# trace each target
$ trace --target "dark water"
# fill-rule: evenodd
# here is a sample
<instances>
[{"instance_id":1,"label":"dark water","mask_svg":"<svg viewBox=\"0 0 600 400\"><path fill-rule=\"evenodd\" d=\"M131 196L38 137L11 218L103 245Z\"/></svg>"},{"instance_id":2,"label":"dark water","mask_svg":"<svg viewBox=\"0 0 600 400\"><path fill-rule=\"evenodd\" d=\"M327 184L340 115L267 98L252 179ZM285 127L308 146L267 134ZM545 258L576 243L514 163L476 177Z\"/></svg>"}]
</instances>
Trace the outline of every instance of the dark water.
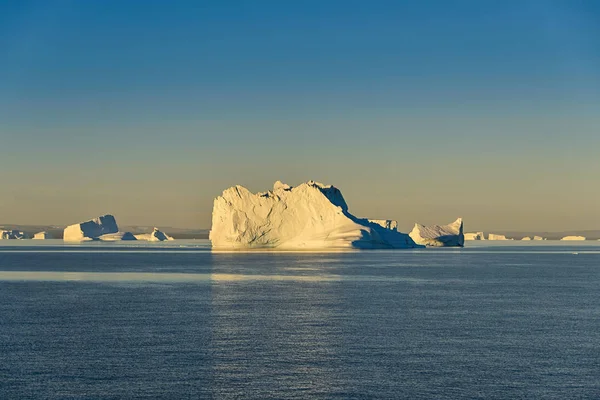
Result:
<instances>
[{"instance_id":1,"label":"dark water","mask_svg":"<svg viewBox=\"0 0 600 400\"><path fill-rule=\"evenodd\" d=\"M530 247L405 252L212 254L206 251L123 249L108 252L98 249L64 252L59 249L0 248L0 399L243 398L365 398L453 399L462 398L600 398L600 252L598 247Z\"/></svg>"}]
</instances>

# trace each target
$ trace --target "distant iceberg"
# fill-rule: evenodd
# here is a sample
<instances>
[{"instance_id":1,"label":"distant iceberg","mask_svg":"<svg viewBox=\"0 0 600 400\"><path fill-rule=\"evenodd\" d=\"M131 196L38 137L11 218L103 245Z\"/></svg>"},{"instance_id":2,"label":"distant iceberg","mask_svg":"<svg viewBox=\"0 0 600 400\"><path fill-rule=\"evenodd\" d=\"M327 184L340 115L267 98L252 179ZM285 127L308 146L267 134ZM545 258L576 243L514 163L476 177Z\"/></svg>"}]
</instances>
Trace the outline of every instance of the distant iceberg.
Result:
<instances>
[{"instance_id":1,"label":"distant iceberg","mask_svg":"<svg viewBox=\"0 0 600 400\"><path fill-rule=\"evenodd\" d=\"M460 247L464 246L463 222L461 217L459 218L451 224L445 225L439 225L425 226L417 223L409 234L410 237L418 244L434 247Z\"/></svg>"},{"instance_id":2,"label":"distant iceberg","mask_svg":"<svg viewBox=\"0 0 600 400\"><path fill-rule=\"evenodd\" d=\"M119 232L115 233L110 233L99 236L98 239L102 241L133 241L137 240L136 236L135 236L130 232Z\"/></svg>"},{"instance_id":3,"label":"distant iceberg","mask_svg":"<svg viewBox=\"0 0 600 400\"><path fill-rule=\"evenodd\" d=\"M477 232L475 233L465 233L464 235L465 241L482 240L486 240L483 232Z\"/></svg>"},{"instance_id":4,"label":"distant iceberg","mask_svg":"<svg viewBox=\"0 0 600 400\"><path fill-rule=\"evenodd\" d=\"M547 240L544 237L538 236L534 236L533 239L535 241Z\"/></svg>"},{"instance_id":5,"label":"distant iceberg","mask_svg":"<svg viewBox=\"0 0 600 400\"><path fill-rule=\"evenodd\" d=\"M524 237L520 240L525 241L530 241L532 240L531 237L526 237L528 236Z\"/></svg>"},{"instance_id":6,"label":"distant iceberg","mask_svg":"<svg viewBox=\"0 0 600 400\"><path fill-rule=\"evenodd\" d=\"M26 233L18 230L3 230L1 231L0 232L0 239L6 240L9 239L27 239L31 237Z\"/></svg>"},{"instance_id":7,"label":"distant iceberg","mask_svg":"<svg viewBox=\"0 0 600 400\"><path fill-rule=\"evenodd\" d=\"M273 190L254 194L242 186L235 186L225 190L214 202L212 218L212 228L209 236L213 247L235 249L254 248L301 249L348 248L411 248L418 247L408 235L396 231L396 223L390 222L381 223L358 218L349 213L347 204L340 191L336 187L312 181L293 187L278 181L273 185Z\"/></svg>"},{"instance_id":8,"label":"distant iceberg","mask_svg":"<svg viewBox=\"0 0 600 400\"><path fill-rule=\"evenodd\" d=\"M71 225L65 228L63 234L63 239L66 241L77 241L96 240L100 240L103 235L116 234L119 232L115 218L111 215L104 215L94 219L77 224ZM108 240L117 240L112 238L107 236Z\"/></svg>"},{"instance_id":9,"label":"distant iceberg","mask_svg":"<svg viewBox=\"0 0 600 400\"><path fill-rule=\"evenodd\" d=\"M151 233L145 234L136 234L135 237L137 240L154 241L165 241L174 240L174 239L166 234L155 227Z\"/></svg>"},{"instance_id":10,"label":"distant iceberg","mask_svg":"<svg viewBox=\"0 0 600 400\"><path fill-rule=\"evenodd\" d=\"M576 236L572 235L574 236L566 236L561 239L563 241L582 241L586 240L586 237L582 236Z\"/></svg>"},{"instance_id":11,"label":"distant iceberg","mask_svg":"<svg viewBox=\"0 0 600 400\"><path fill-rule=\"evenodd\" d=\"M508 239L505 235L497 234L492 234L491 232L488 236L488 240L492 241L493 240L497 240L495 241L502 240L510 240L512 239Z\"/></svg>"},{"instance_id":12,"label":"distant iceberg","mask_svg":"<svg viewBox=\"0 0 600 400\"><path fill-rule=\"evenodd\" d=\"M48 239L52 239L52 236L47 232L44 231L34 234L33 239L40 240Z\"/></svg>"}]
</instances>

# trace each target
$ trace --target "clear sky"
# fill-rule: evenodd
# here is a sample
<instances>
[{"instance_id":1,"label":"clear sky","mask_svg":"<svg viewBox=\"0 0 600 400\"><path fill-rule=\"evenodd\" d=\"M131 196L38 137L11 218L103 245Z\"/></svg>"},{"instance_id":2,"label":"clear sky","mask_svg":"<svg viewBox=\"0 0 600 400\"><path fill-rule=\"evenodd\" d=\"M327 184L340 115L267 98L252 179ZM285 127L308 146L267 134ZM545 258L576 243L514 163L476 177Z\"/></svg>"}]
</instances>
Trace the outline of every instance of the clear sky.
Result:
<instances>
[{"instance_id":1,"label":"clear sky","mask_svg":"<svg viewBox=\"0 0 600 400\"><path fill-rule=\"evenodd\" d=\"M446 223L463 216L468 230L543 230L600 229L600 2L592 0L388 1L318 0L288 1L164 1L110 0L96 1L0 1L0 223L67 224L112 212L122 224L209 228L213 198L230 185L241 184L254 191L268 189L277 178L292 185L312 179L340 187L354 214L364 217L397 219L404 231L415 223Z\"/></svg>"}]
</instances>

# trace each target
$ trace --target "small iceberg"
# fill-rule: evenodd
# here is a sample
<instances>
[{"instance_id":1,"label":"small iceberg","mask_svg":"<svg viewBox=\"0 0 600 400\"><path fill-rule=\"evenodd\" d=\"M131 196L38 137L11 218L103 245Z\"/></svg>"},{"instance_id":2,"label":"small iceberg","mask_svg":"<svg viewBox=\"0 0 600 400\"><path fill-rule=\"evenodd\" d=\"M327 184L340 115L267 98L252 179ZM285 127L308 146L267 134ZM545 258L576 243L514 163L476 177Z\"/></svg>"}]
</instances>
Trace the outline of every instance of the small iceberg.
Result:
<instances>
[{"instance_id":1,"label":"small iceberg","mask_svg":"<svg viewBox=\"0 0 600 400\"><path fill-rule=\"evenodd\" d=\"M410 237L418 244L433 247L463 247L464 245L463 223L462 218L459 218L451 224L445 225L441 225L425 226L417 223L409 234Z\"/></svg>"},{"instance_id":2,"label":"small iceberg","mask_svg":"<svg viewBox=\"0 0 600 400\"><path fill-rule=\"evenodd\" d=\"M569 235L571 236L566 236L559 240L564 241L585 241L587 237L581 236Z\"/></svg>"},{"instance_id":3,"label":"small iceberg","mask_svg":"<svg viewBox=\"0 0 600 400\"><path fill-rule=\"evenodd\" d=\"M155 227L151 233L145 234L136 234L135 237L137 240L148 241L169 241L174 240L174 239L166 234Z\"/></svg>"},{"instance_id":4,"label":"small iceberg","mask_svg":"<svg viewBox=\"0 0 600 400\"><path fill-rule=\"evenodd\" d=\"M488 240L502 241L511 240L513 239L509 239L504 235L500 234L496 234L490 233L488 236Z\"/></svg>"},{"instance_id":5,"label":"small iceberg","mask_svg":"<svg viewBox=\"0 0 600 400\"><path fill-rule=\"evenodd\" d=\"M480 241L486 240L485 237L484 232L477 232L473 233L465 233L464 235L465 241L467 241L482 240Z\"/></svg>"}]
</instances>

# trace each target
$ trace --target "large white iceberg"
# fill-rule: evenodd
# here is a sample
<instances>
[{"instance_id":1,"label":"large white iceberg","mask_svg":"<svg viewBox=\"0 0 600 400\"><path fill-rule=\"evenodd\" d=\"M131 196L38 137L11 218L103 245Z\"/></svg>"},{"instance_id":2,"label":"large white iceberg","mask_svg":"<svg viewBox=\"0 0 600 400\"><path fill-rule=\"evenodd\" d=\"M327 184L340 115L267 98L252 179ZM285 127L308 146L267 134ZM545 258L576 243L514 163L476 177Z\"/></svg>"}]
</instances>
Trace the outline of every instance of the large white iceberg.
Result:
<instances>
[{"instance_id":1,"label":"large white iceberg","mask_svg":"<svg viewBox=\"0 0 600 400\"><path fill-rule=\"evenodd\" d=\"M459 218L451 224L445 225L441 225L425 226L417 223L409 234L410 237L418 244L434 247L460 247L464 246L463 222L461 217Z\"/></svg>"},{"instance_id":2,"label":"large white iceberg","mask_svg":"<svg viewBox=\"0 0 600 400\"><path fill-rule=\"evenodd\" d=\"M464 235L465 241L482 240L486 240L483 232L476 232L474 233L465 233Z\"/></svg>"},{"instance_id":3,"label":"large white iceberg","mask_svg":"<svg viewBox=\"0 0 600 400\"><path fill-rule=\"evenodd\" d=\"M535 241L547 240L544 237L538 236L534 236L533 239Z\"/></svg>"},{"instance_id":4,"label":"large white iceberg","mask_svg":"<svg viewBox=\"0 0 600 400\"><path fill-rule=\"evenodd\" d=\"M34 234L33 239L40 240L46 239L50 239L53 237L47 232L44 231Z\"/></svg>"},{"instance_id":5,"label":"large white iceberg","mask_svg":"<svg viewBox=\"0 0 600 400\"><path fill-rule=\"evenodd\" d=\"M409 248L418 247L409 236L365 219L357 218L348 212L348 207L340 191L332 186L310 181L296 187L292 187L277 181L272 191L254 194L242 186L235 186L225 190L222 195L214 200L212 219L212 227L209 237L214 248L229 248L233 249L248 248L306 249L341 248Z\"/></svg>"},{"instance_id":6,"label":"large white iceberg","mask_svg":"<svg viewBox=\"0 0 600 400\"><path fill-rule=\"evenodd\" d=\"M530 241L532 240L531 237L526 237L528 236L524 237L520 240L525 241Z\"/></svg>"},{"instance_id":7,"label":"large white iceberg","mask_svg":"<svg viewBox=\"0 0 600 400\"><path fill-rule=\"evenodd\" d=\"M145 234L136 234L135 237L137 240L154 241L161 241L174 240L174 239L166 234L155 227L151 233Z\"/></svg>"},{"instance_id":8,"label":"large white iceberg","mask_svg":"<svg viewBox=\"0 0 600 400\"><path fill-rule=\"evenodd\" d=\"M582 236L566 236L561 239L563 241L579 241L586 240L586 237Z\"/></svg>"},{"instance_id":9,"label":"large white iceberg","mask_svg":"<svg viewBox=\"0 0 600 400\"><path fill-rule=\"evenodd\" d=\"M63 239L66 241L100 240L103 235L113 234L117 234L119 231L115 218L111 215L104 215L91 220L77 224L71 225L65 228L63 234ZM106 237L111 240L109 236Z\"/></svg>"}]
</instances>

